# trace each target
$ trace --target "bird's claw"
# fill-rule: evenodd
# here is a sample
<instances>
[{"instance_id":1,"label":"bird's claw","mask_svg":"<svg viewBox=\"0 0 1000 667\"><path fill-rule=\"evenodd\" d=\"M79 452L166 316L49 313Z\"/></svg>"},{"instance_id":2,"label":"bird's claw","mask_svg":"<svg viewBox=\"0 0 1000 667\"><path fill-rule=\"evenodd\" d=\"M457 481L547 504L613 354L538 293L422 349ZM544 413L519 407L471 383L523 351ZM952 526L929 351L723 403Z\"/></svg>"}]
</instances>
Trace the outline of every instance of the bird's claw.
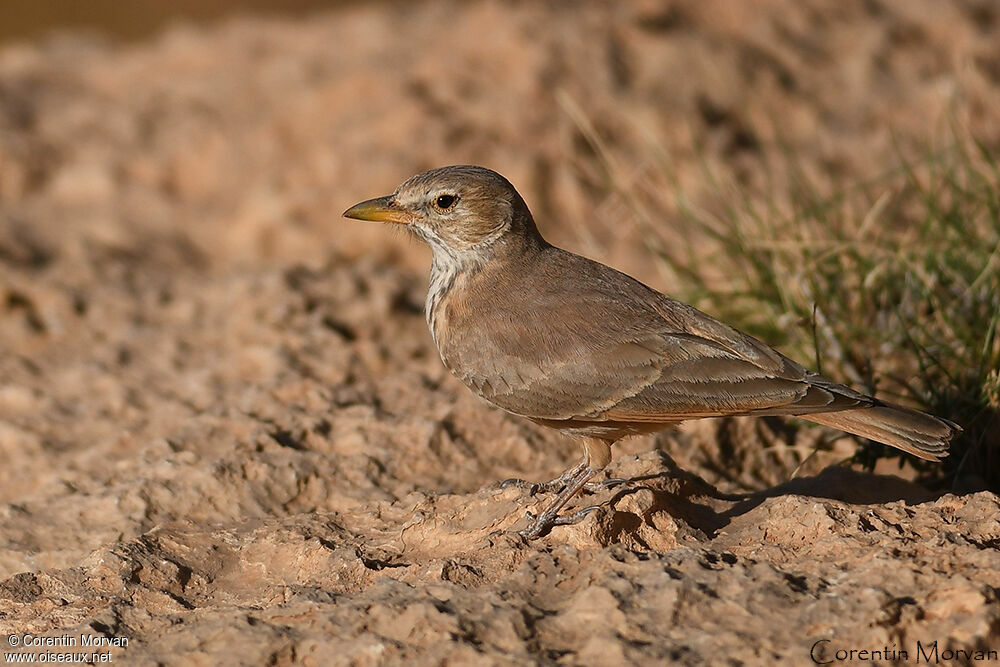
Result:
<instances>
[{"instance_id":1,"label":"bird's claw","mask_svg":"<svg viewBox=\"0 0 1000 667\"><path fill-rule=\"evenodd\" d=\"M553 519L552 525L574 525L581 522L593 511L601 509L601 505L591 505L568 515L558 516Z\"/></svg>"},{"instance_id":2,"label":"bird's claw","mask_svg":"<svg viewBox=\"0 0 1000 667\"><path fill-rule=\"evenodd\" d=\"M629 480L622 478L611 478L596 482L589 482L584 486L584 490L591 493L595 493L599 491L613 488L622 484L625 484Z\"/></svg>"},{"instance_id":3,"label":"bird's claw","mask_svg":"<svg viewBox=\"0 0 1000 667\"><path fill-rule=\"evenodd\" d=\"M533 497L539 493L546 493L560 491L564 485L557 485L553 482L531 482L517 478L510 478L500 483L500 488L505 489L513 486L526 491L529 497Z\"/></svg>"},{"instance_id":4,"label":"bird's claw","mask_svg":"<svg viewBox=\"0 0 1000 667\"><path fill-rule=\"evenodd\" d=\"M588 514L602 507L599 505L593 505L568 515L560 516L552 512L544 512L536 517L531 511L525 513L526 518L531 522L526 528L518 532L520 536L529 541L545 535L553 526L574 525L584 520Z\"/></svg>"}]
</instances>

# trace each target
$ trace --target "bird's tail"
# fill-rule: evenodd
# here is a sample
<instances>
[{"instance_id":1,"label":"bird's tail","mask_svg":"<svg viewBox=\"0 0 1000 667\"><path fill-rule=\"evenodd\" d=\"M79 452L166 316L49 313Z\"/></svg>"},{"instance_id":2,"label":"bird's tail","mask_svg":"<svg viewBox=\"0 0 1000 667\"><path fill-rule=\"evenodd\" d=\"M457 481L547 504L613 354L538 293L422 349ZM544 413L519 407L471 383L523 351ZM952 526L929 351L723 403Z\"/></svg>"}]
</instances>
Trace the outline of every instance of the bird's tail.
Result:
<instances>
[{"instance_id":1,"label":"bird's tail","mask_svg":"<svg viewBox=\"0 0 1000 667\"><path fill-rule=\"evenodd\" d=\"M822 413L814 413L800 416L805 419L890 445L926 460L937 461L948 455L949 441L962 430L957 424L922 412L884 404L869 407Z\"/></svg>"}]
</instances>

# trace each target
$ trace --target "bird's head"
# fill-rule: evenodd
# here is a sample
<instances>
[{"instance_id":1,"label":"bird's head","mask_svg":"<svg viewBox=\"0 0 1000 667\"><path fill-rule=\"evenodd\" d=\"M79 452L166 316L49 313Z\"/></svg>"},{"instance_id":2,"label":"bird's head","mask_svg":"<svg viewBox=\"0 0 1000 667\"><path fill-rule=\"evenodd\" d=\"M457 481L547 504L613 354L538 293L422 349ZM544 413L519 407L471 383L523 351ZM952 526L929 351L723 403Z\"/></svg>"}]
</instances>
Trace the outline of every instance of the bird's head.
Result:
<instances>
[{"instance_id":1,"label":"bird's head","mask_svg":"<svg viewBox=\"0 0 1000 667\"><path fill-rule=\"evenodd\" d=\"M511 184L501 175L484 167L461 165L437 168L412 177L400 185L393 194L361 202L344 212L343 216L355 219L402 224L429 244L436 254L441 251L454 259L465 259L471 256L481 256L502 237L511 234L540 240L532 218L523 200Z\"/></svg>"}]
</instances>

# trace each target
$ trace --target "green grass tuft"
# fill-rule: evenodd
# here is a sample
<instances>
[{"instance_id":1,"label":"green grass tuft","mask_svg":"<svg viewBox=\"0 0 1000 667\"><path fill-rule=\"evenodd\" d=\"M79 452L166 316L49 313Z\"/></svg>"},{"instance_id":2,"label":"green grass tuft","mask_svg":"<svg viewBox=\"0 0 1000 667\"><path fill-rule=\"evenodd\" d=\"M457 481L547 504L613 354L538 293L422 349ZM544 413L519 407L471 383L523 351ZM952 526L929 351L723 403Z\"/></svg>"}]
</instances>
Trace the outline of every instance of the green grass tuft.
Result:
<instances>
[{"instance_id":1,"label":"green grass tuft","mask_svg":"<svg viewBox=\"0 0 1000 667\"><path fill-rule=\"evenodd\" d=\"M995 157L982 145L970 140L913 161L899 158L899 168L878 178L826 196L791 164L795 178L787 213L716 184L723 212L712 214L682 203L680 238L691 240L689 246L664 237L663 224L649 222L647 232L662 238L651 245L682 287L678 296L772 344L798 360L814 359L814 369L886 399L950 418L966 428L943 467L921 462L898 451L868 441L855 458L871 468L880 457L907 457L926 477L959 490L1000 489L1000 214L1000 171Z\"/></svg>"}]
</instances>

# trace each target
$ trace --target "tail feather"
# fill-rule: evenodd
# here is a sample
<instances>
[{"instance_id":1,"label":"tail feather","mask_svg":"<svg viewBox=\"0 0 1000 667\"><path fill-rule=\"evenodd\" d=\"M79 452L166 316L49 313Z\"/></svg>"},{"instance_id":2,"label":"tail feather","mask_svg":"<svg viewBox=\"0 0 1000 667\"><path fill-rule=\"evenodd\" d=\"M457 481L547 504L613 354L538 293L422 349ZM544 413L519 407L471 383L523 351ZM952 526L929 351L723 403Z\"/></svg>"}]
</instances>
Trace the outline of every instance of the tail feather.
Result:
<instances>
[{"instance_id":1,"label":"tail feather","mask_svg":"<svg viewBox=\"0 0 1000 667\"><path fill-rule=\"evenodd\" d=\"M869 407L830 412L799 415L804 419L835 428L893 446L925 460L938 461L948 455L949 441L962 430L957 424L922 412L900 407L882 404Z\"/></svg>"}]
</instances>

